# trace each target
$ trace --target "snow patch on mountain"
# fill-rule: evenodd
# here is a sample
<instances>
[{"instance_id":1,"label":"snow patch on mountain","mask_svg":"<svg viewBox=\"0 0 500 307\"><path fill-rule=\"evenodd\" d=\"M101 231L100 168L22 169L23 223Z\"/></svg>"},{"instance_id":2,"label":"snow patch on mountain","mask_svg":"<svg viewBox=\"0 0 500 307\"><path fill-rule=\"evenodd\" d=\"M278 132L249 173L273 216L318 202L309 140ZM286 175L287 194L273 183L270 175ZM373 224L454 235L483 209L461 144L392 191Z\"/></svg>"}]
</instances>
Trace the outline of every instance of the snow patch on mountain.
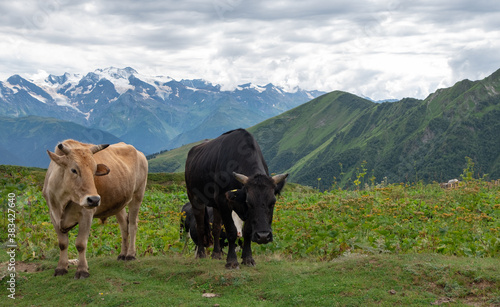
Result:
<instances>
[{"instance_id":1,"label":"snow patch on mountain","mask_svg":"<svg viewBox=\"0 0 500 307\"><path fill-rule=\"evenodd\" d=\"M14 94L18 93L19 90L17 86L11 84L7 81L8 82L1 82L4 87L11 90L12 92L12 94Z\"/></svg>"},{"instance_id":2,"label":"snow patch on mountain","mask_svg":"<svg viewBox=\"0 0 500 307\"><path fill-rule=\"evenodd\" d=\"M99 76L99 81L102 79L106 79L110 81L114 84L115 89L119 94L123 94L129 90L134 90L134 86L131 85L129 81L130 76L137 74L137 71L129 67L122 69L117 68L113 67L111 67L104 69L97 69L94 73Z\"/></svg>"},{"instance_id":3,"label":"snow patch on mountain","mask_svg":"<svg viewBox=\"0 0 500 307\"><path fill-rule=\"evenodd\" d=\"M41 102L46 104L49 101L46 98L42 97L42 96L30 91L31 92L28 92L29 95L35 99Z\"/></svg>"}]
</instances>

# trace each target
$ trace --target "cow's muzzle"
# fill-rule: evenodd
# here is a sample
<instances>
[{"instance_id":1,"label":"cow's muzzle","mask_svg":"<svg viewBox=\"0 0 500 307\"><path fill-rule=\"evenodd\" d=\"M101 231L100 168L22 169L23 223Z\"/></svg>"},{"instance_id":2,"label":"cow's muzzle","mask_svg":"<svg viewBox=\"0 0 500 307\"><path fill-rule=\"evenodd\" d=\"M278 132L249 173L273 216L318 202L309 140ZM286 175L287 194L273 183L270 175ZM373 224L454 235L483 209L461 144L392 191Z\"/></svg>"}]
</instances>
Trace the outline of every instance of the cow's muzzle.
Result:
<instances>
[{"instance_id":1,"label":"cow's muzzle","mask_svg":"<svg viewBox=\"0 0 500 307\"><path fill-rule=\"evenodd\" d=\"M259 244L265 244L273 241L273 237L272 232L268 231L261 231L253 233L252 237L252 241Z\"/></svg>"},{"instance_id":2,"label":"cow's muzzle","mask_svg":"<svg viewBox=\"0 0 500 307\"><path fill-rule=\"evenodd\" d=\"M99 206L101 198L100 196L90 196L86 198L86 203L88 207L95 207Z\"/></svg>"}]
</instances>

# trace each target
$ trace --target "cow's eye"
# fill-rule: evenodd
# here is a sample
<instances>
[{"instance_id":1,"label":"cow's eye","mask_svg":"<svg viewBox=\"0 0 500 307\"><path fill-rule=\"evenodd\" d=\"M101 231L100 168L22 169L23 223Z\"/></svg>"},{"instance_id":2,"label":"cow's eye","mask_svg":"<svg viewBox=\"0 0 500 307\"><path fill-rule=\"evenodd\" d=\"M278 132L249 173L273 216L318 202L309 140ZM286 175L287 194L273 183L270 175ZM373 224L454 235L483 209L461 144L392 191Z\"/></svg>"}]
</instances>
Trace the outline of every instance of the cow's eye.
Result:
<instances>
[{"instance_id":1,"label":"cow's eye","mask_svg":"<svg viewBox=\"0 0 500 307\"><path fill-rule=\"evenodd\" d=\"M75 174L79 174L78 173L76 169L71 169L71 172Z\"/></svg>"}]
</instances>

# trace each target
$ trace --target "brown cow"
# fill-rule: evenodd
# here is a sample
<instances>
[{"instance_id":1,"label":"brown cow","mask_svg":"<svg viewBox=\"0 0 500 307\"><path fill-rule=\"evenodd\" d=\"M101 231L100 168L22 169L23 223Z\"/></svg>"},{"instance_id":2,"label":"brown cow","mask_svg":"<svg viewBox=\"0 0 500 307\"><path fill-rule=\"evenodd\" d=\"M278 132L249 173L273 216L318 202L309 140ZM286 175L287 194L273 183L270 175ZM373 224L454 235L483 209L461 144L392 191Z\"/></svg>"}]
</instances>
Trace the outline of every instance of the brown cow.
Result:
<instances>
[{"instance_id":1,"label":"brown cow","mask_svg":"<svg viewBox=\"0 0 500 307\"><path fill-rule=\"evenodd\" d=\"M89 277L88 266L85 254L93 217L104 219L115 214L119 224L122 236L122 245L118 260L134 260L136 255L135 244L139 209L143 198L147 180L148 164L144 155L132 146L122 143L111 145L98 145L86 144L73 140L66 140L56 146L55 153L47 151L51 160L44 182L43 195L47 202L49 209L51 220L58 237L60 252L60 258L54 276L68 274L68 232L79 223L79 229L76 241L76 247L79 253L79 259L75 279ZM126 211L128 205L128 216Z\"/></svg>"}]
</instances>

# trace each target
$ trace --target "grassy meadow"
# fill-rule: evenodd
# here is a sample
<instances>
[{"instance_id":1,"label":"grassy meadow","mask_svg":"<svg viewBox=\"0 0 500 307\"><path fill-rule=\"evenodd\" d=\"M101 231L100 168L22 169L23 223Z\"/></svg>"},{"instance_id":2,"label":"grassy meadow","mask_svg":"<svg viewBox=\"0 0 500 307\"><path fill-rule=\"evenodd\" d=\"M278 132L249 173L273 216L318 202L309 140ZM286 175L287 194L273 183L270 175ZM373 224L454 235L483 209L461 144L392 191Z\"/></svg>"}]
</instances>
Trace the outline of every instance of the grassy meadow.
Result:
<instances>
[{"instance_id":1,"label":"grassy meadow","mask_svg":"<svg viewBox=\"0 0 500 307\"><path fill-rule=\"evenodd\" d=\"M257 266L252 268L242 266L240 270L230 271L224 269L224 261L206 259L194 260L194 244L183 240L179 234L180 209L187 200L182 174L149 174L147 192L141 209L137 241L138 261L116 262L120 246L119 228L115 218L111 217L104 223L94 219L87 249L90 279L74 280L75 266L71 266L68 275L56 278L52 276L59 256L58 242L41 191L45 170L0 165L0 223L4 231L9 222L7 208L9 192L16 194L16 297L15 304L21 306L72 305L139 306L177 305L184 306L225 306L237 304L247 306L293 306L424 305L449 303L455 305L500 306L500 187L497 182L490 182L465 176L457 188L443 189L437 184L373 184L354 190L335 189L323 192L313 188L288 184L276 204L273 224L274 242L266 245L252 244ZM7 252L0 254L0 275L3 286L7 281ZM77 228L70 231L69 258L78 258L74 245ZM8 232L2 231L0 237L3 250L7 250ZM8 302L6 287L2 286L0 303Z\"/></svg>"}]
</instances>

